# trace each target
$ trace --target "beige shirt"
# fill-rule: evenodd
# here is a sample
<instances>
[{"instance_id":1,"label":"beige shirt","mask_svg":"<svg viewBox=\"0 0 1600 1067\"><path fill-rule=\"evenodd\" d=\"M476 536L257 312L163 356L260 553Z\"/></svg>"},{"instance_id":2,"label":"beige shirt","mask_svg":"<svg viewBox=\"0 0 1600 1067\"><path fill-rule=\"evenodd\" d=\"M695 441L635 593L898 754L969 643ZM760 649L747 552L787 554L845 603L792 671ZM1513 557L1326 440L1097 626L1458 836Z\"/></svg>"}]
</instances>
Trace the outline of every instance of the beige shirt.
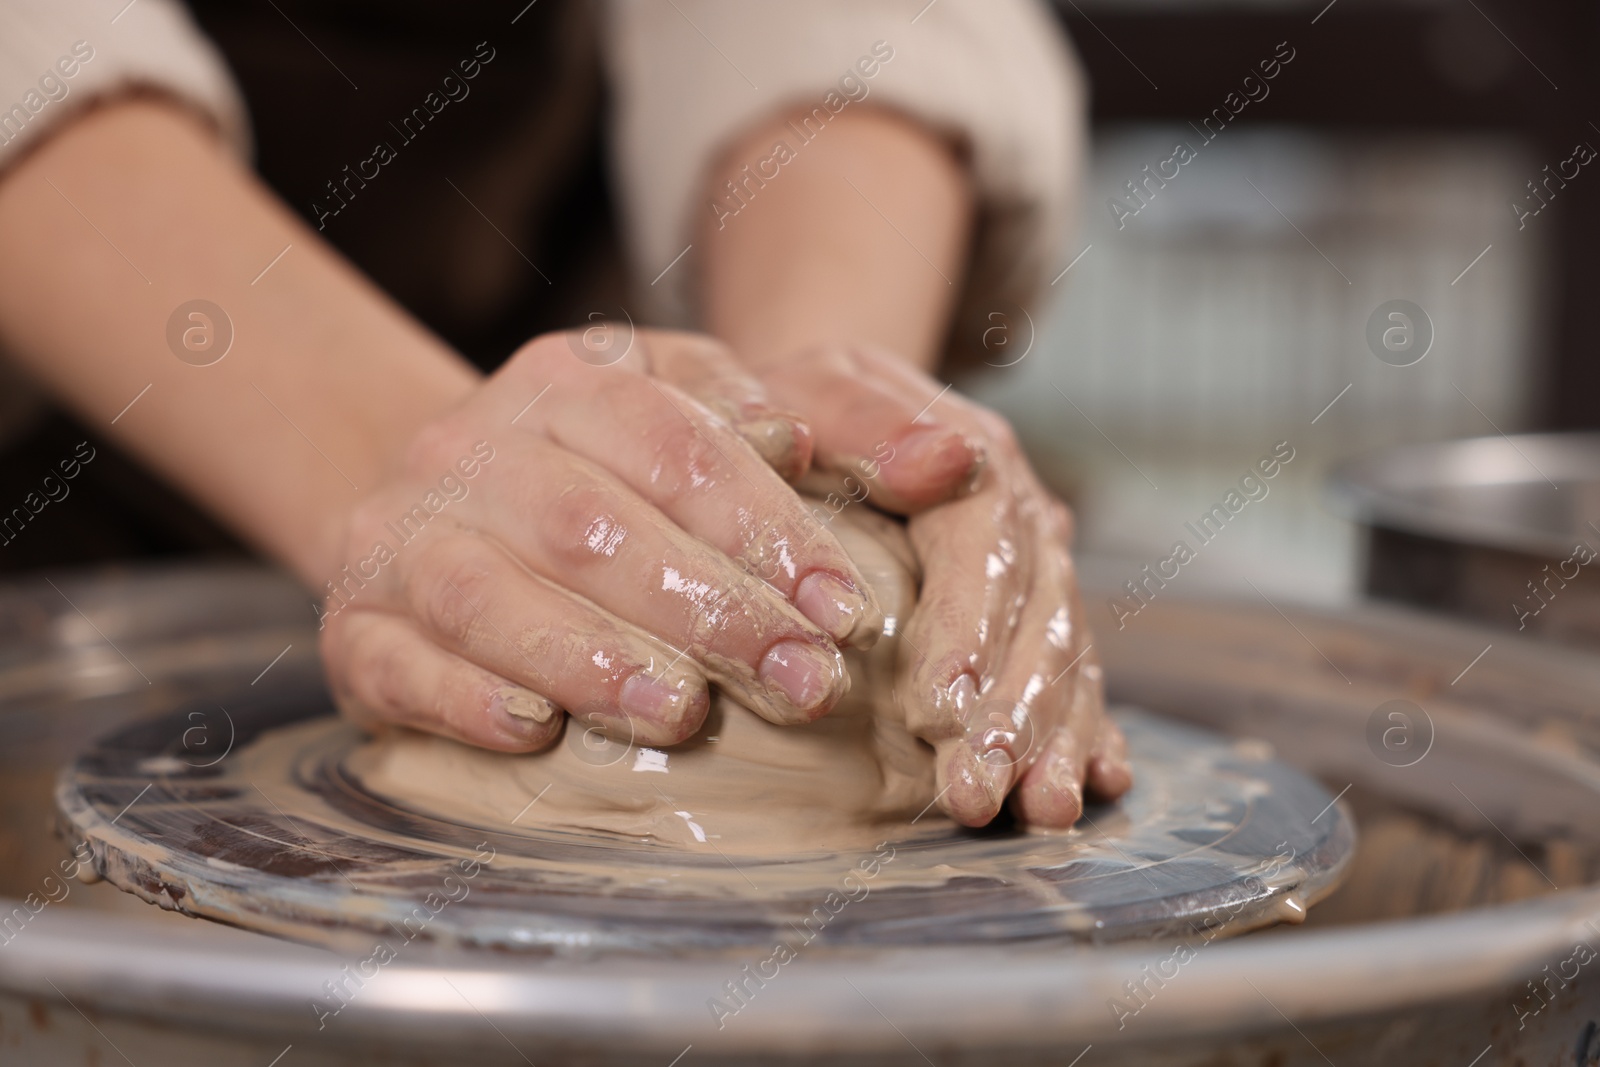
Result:
<instances>
[{"instance_id":1,"label":"beige shirt","mask_svg":"<svg viewBox=\"0 0 1600 1067\"><path fill-rule=\"evenodd\" d=\"M248 150L247 112L219 55L197 30L180 4L167 0L140 0L123 7L127 0L0 0L0 170L6 167L91 101L141 88L163 91L192 105L213 120L230 143L243 153Z\"/></svg>"},{"instance_id":2,"label":"beige shirt","mask_svg":"<svg viewBox=\"0 0 1600 1067\"><path fill-rule=\"evenodd\" d=\"M902 111L949 135L966 153L980 199L980 228L967 303L1026 301L1051 274L1068 227L1082 152L1085 94L1080 75L1050 12L1030 0L924 0L818 0L781 2L741 0L614 0L604 54L617 103L611 135L634 275L651 280L690 243L701 216L715 217L702 192L704 171L721 146L777 108L797 105L829 111L854 97ZM668 321L685 326L696 321L690 272L672 271L656 287L652 310Z\"/></svg>"},{"instance_id":3,"label":"beige shirt","mask_svg":"<svg viewBox=\"0 0 1600 1067\"><path fill-rule=\"evenodd\" d=\"M964 311L969 317L1008 303L1025 307L1059 266L1082 155L1085 92L1072 57L1048 9L1030 0L802 0L609 0L601 47L613 97L611 137L627 250L643 308L657 321L692 326L696 320L692 270L662 271L692 242L702 214L719 210L705 199L703 176L721 146L774 110L802 104L813 109L815 127L864 100L895 108L942 131L964 150L980 198L979 228ZM249 154L248 113L221 59L176 0L0 0L0 172L92 100L140 89L167 93L207 115L239 153Z\"/></svg>"}]
</instances>

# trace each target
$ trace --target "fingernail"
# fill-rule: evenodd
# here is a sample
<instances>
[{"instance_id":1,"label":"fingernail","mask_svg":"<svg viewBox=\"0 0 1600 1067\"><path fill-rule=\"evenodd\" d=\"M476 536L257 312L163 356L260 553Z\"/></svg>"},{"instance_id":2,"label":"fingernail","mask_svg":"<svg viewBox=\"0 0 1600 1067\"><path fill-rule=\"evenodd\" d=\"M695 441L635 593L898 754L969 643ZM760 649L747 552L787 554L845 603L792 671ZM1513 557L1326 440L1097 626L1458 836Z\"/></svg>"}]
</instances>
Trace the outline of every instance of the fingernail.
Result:
<instances>
[{"instance_id":1,"label":"fingernail","mask_svg":"<svg viewBox=\"0 0 1600 1067\"><path fill-rule=\"evenodd\" d=\"M953 429L945 426L914 424L896 438L893 444L895 457L883 465L903 465L913 470L918 479L934 485L968 491L975 487L986 461L986 452L980 443Z\"/></svg>"},{"instance_id":2,"label":"fingernail","mask_svg":"<svg viewBox=\"0 0 1600 1067\"><path fill-rule=\"evenodd\" d=\"M759 669L759 677L766 686L777 689L792 707L807 715L806 721L811 721L827 711L842 693L848 682L839 653L803 641L787 640L774 645L764 656Z\"/></svg>"},{"instance_id":3,"label":"fingernail","mask_svg":"<svg viewBox=\"0 0 1600 1067\"><path fill-rule=\"evenodd\" d=\"M954 717L957 722L967 722L976 703L977 693L977 681L971 673L963 672L956 679L941 690L935 690L935 704L942 712Z\"/></svg>"},{"instance_id":4,"label":"fingernail","mask_svg":"<svg viewBox=\"0 0 1600 1067\"><path fill-rule=\"evenodd\" d=\"M995 748L983 752L979 759L983 768L985 789L996 804L1002 802L1011 785L1016 761L1005 749Z\"/></svg>"},{"instance_id":5,"label":"fingernail","mask_svg":"<svg viewBox=\"0 0 1600 1067\"><path fill-rule=\"evenodd\" d=\"M876 606L853 585L831 574L818 571L809 575L798 584L793 602L799 611L841 645L863 648L869 648L881 634L883 616Z\"/></svg>"},{"instance_id":6,"label":"fingernail","mask_svg":"<svg viewBox=\"0 0 1600 1067\"><path fill-rule=\"evenodd\" d=\"M966 721L965 729L976 749L983 753L1000 752L1013 765L1020 763L1030 755L1035 743L1034 716L1025 702L1009 703L997 700L985 700L977 713Z\"/></svg>"},{"instance_id":7,"label":"fingernail","mask_svg":"<svg viewBox=\"0 0 1600 1067\"><path fill-rule=\"evenodd\" d=\"M505 686L498 690L492 703L491 712L496 715L498 725L513 738L526 741L541 737L549 733L549 723L560 713L560 708L548 699L520 687Z\"/></svg>"},{"instance_id":8,"label":"fingernail","mask_svg":"<svg viewBox=\"0 0 1600 1067\"><path fill-rule=\"evenodd\" d=\"M1005 788L996 783L994 769L967 744L957 745L947 767L948 797L948 811L957 822L969 826L981 826L987 824L999 810L1004 800Z\"/></svg>"},{"instance_id":9,"label":"fingernail","mask_svg":"<svg viewBox=\"0 0 1600 1067\"><path fill-rule=\"evenodd\" d=\"M1046 788L1057 795L1057 803L1063 799L1070 802L1074 823L1083 810L1083 789L1082 784L1074 773L1071 763L1066 760L1059 760L1048 774Z\"/></svg>"},{"instance_id":10,"label":"fingernail","mask_svg":"<svg viewBox=\"0 0 1600 1067\"><path fill-rule=\"evenodd\" d=\"M748 412L734 423L737 431L784 481L793 482L803 476L810 467L813 449L811 432L808 426L794 417L772 412L768 409L758 408Z\"/></svg>"},{"instance_id":11,"label":"fingernail","mask_svg":"<svg viewBox=\"0 0 1600 1067\"><path fill-rule=\"evenodd\" d=\"M637 672L625 681L620 691L619 704L624 714L631 718L666 727L669 732L676 733L692 720L701 719L708 700L704 687L691 684L686 679L675 682L655 677L642 670Z\"/></svg>"}]
</instances>

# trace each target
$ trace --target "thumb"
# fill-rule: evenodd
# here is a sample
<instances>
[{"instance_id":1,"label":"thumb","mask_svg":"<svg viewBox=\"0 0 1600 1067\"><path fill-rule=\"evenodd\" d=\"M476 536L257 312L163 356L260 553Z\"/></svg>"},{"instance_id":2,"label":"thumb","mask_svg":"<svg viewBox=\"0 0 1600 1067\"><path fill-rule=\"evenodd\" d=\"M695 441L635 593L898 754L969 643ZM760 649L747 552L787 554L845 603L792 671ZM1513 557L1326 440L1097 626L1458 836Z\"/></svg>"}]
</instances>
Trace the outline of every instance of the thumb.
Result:
<instances>
[{"instance_id":1,"label":"thumb","mask_svg":"<svg viewBox=\"0 0 1600 1067\"><path fill-rule=\"evenodd\" d=\"M802 414L816 436L816 466L825 472L864 479L874 506L898 514L912 514L970 492L983 469L986 454L980 440L940 417L934 406L947 387L907 366L891 354L870 349L832 345L815 347L763 372L762 379L773 401Z\"/></svg>"},{"instance_id":2,"label":"thumb","mask_svg":"<svg viewBox=\"0 0 1600 1067\"><path fill-rule=\"evenodd\" d=\"M795 482L810 468L813 447L812 432L800 416L772 404L766 387L739 363L727 346L705 335L681 331L649 330L639 332L648 372L686 392L728 422L753 449L786 481Z\"/></svg>"}]
</instances>

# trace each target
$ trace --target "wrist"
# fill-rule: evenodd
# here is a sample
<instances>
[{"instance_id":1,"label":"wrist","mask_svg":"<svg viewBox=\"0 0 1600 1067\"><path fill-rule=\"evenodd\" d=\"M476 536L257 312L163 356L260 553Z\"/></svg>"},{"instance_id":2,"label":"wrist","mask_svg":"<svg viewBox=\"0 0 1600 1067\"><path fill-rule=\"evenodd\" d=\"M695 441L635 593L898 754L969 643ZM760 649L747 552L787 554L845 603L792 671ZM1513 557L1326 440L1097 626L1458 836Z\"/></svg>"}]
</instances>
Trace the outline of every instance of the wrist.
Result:
<instances>
[{"instance_id":1,"label":"wrist","mask_svg":"<svg viewBox=\"0 0 1600 1067\"><path fill-rule=\"evenodd\" d=\"M703 313L708 330L731 344L750 367L767 368L805 349L836 338L884 346L928 370L936 363L958 292L974 210L969 174L942 138L913 120L892 112L862 107L844 113L828 127L828 136L811 143L732 218L705 218L701 234ZM781 113L740 140L711 168L705 192L713 200L724 194L724 183L738 178L751 153L785 134Z\"/></svg>"},{"instance_id":2,"label":"wrist","mask_svg":"<svg viewBox=\"0 0 1600 1067\"><path fill-rule=\"evenodd\" d=\"M384 358L391 363L381 405L353 405L344 412L339 443L355 459L332 479L323 476L318 482L320 491L308 493L282 532L283 558L302 580L320 593L337 577L351 555L365 546L350 543L352 520L366 503L405 475L408 455L429 426L465 400L482 384L483 377L419 329L416 343L403 352L388 349Z\"/></svg>"}]
</instances>

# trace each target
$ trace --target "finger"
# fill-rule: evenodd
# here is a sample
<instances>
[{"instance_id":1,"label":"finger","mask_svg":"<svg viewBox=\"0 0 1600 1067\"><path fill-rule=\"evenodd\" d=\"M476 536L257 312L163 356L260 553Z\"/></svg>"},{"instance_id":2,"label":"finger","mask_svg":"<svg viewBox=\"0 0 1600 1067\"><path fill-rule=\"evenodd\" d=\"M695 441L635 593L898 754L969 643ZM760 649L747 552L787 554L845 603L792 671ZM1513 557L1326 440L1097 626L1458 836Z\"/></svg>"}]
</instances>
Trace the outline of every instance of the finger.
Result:
<instances>
[{"instance_id":1,"label":"finger","mask_svg":"<svg viewBox=\"0 0 1600 1067\"><path fill-rule=\"evenodd\" d=\"M463 512L480 528L492 531L511 558L610 615L660 639L701 666L704 673L751 709L777 723L808 722L830 711L849 686L848 675L835 643L768 584L669 520L606 471L544 439L519 435L505 439L499 458L479 474L481 488Z\"/></svg>"},{"instance_id":2,"label":"finger","mask_svg":"<svg viewBox=\"0 0 1600 1067\"><path fill-rule=\"evenodd\" d=\"M1119 728L1105 715L1102 670L1089 635L1077 626L1066 627L1066 649L1075 649L1070 660L1050 682L1048 692L1066 707L1034 766L1027 771L1014 796L1020 818L1034 826L1069 828L1082 813L1084 794L1089 791L1111 800L1126 790L1132 781L1125 759L1125 742ZM1059 594L1070 621L1083 618L1071 561L1062 549L1058 571L1064 587ZM1058 537L1066 533L1070 522L1064 507L1053 506L1049 526Z\"/></svg>"},{"instance_id":3,"label":"finger","mask_svg":"<svg viewBox=\"0 0 1600 1067\"><path fill-rule=\"evenodd\" d=\"M1071 828L1083 812L1084 753L1077 734L1064 724L1051 732L1038 759L1023 776L1013 795L1013 803L1020 819L1030 826L1059 829Z\"/></svg>"},{"instance_id":4,"label":"finger","mask_svg":"<svg viewBox=\"0 0 1600 1067\"><path fill-rule=\"evenodd\" d=\"M1127 792L1133 783L1132 767L1128 759L1125 736L1113 720L1105 718L1101 734L1091 750L1086 779L1087 790L1103 800L1113 800Z\"/></svg>"},{"instance_id":5,"label":"finger","mask_svg":"<svg viewBox=\"0 0 1600 1067\"><path fill-rule=\"evenodd\" d=\"M559 378L562 395L539 412L538 428L567 450L604 468L683 530L747 566L837 643L865 648L881 634L882 616L873 594L840 544L789 487L727 426L674 386L615 368L591 368L568 358Z\"/></svg>"},{"instance_id":6,"label":"finger","mask_svg":"<svg viewBox=\"0 0 1600 1067\"><path fill-rule=\"evenodd\" d=\"M322 634L322 650L336 704L351 719L369 727L378 723L405 725L483 748L509 752L533 752L547 747L559 733L564 718L559 708L548 699L438 647L402 617L374 611L350 611L332 620Z\"/></svg>"},{"instance_id":7,"label":"finger","mask_svg":"<svg viewBox=\"0 0 1600 1067\"><path fill-rule=\"evenodd\" d=\"M1044 544L1035 567L1035 581L1009 644L973 714L963 724L963 734L936 744L951 782L972 782L974 789L952 788L946 796L947 810L965 825L985 825L998 811L1014 783L1043 757L1047 742L1069 718L1073 690L1061 686L1061 675L1069 668L1074 629L1058 560L1052 560L1051 545ZM1048 804L1031 810L1048 824L1060 814Z\"/></svg>"},{"instance_id":8,"label":"finger","mask_svg":"<svg viewBox=\"0 0 1600 1067\"><path fill-rule=\"evenodd\" d=\"M692 660L546 580L529 574L499 547L472 533L446 530L429 539L403 568L406 603L427 634L449 651L539 693L619 740L666 745L680 743L700 728L709 706L708 684Z\"/></svg>"},{"instance_id":9,"label":"finger","mask_svg":"<svg viewBox=\"0 0 1600 1067\"><path fill-rule=\"evenodd\" d=\"M1061 774L1061 759L1081 751L1081 736L1072 732L1068 746L1057 736L1062 726L1076 726L1072 717L1078 686L1064 684L1073 668L1073 649L1081 643L1069 561L1055 525L1047 515L1034 514L1030 523L1031 580L1024 606L1016 618L1014 631L973 714L963 724L963 735L935 746L945 758L948 780L973 787L953 786L944 799L951 816L970 826L990 821L1015 782L1044 758ZM1081 798L1081 768L1065 765L1073 776L1070 792L1050 796L1029 795L1023 811L1044 825L1069 825L1078 815L1071 807Z\"/></svg>"},{"instance_id":10,"label":"finger","mask_svg":"<svg viewBox=\"0 0 1600 1067\"><path fill-rule=\"evenodd\" d=\"M762 377L774 402L802 413L816 436L816 465L866 478L873 488L875 507L908 515L973 490L983 469L986 455L981 441L927 411L944 388L930 379L918 378L913 389L891 380L838 346L812 351L766 372Z\"/></svg>"},{"instance_id":11,"label":"finger","mask_svg":"<svg viewBox=\"0 0 1600 1067\"><path fill-rule=\"evenodd\" d=\"M1101 671L1097 660L1086 648L1056 685L1070 694L1071 706L1065 721L1056 727L1040 758L1023 778L1013 797L1019 816L1030 825L1061 829L1070 828L1082 814L1086 792L1105 800L1116 799L1132 785L1131 770L1126 761L1125 741L1119 728L1105 715Z\"/></svg>"},{"instance_id":12,"label":"finger","mask_svg":"<svg viewBox=\"0 0 1600 1067\"><path fill-rule=\"evenodd\" d=\"M904 632L897 692L912 732L935 746L962 736L981 699L986 699L1011 638L1028 588L1030 561L1015 498L996 486L912 518L907 530L925 571L919 602Z\"/></svg>"},{"instance_id":13,"label":"finger","mask_svg":"<svg viewBox=\"0 0 1600 1067\"><path fill-rule=\"evenodd\" d=\"M802 477L811 464L813 445L811 430L797 414L779 409L769 401L766 388L736 360L727 347L699 333L653 330L639 335L649 373L678 387L728 422L783 480L791 483Z\"/></svg>"}]
</instances>

